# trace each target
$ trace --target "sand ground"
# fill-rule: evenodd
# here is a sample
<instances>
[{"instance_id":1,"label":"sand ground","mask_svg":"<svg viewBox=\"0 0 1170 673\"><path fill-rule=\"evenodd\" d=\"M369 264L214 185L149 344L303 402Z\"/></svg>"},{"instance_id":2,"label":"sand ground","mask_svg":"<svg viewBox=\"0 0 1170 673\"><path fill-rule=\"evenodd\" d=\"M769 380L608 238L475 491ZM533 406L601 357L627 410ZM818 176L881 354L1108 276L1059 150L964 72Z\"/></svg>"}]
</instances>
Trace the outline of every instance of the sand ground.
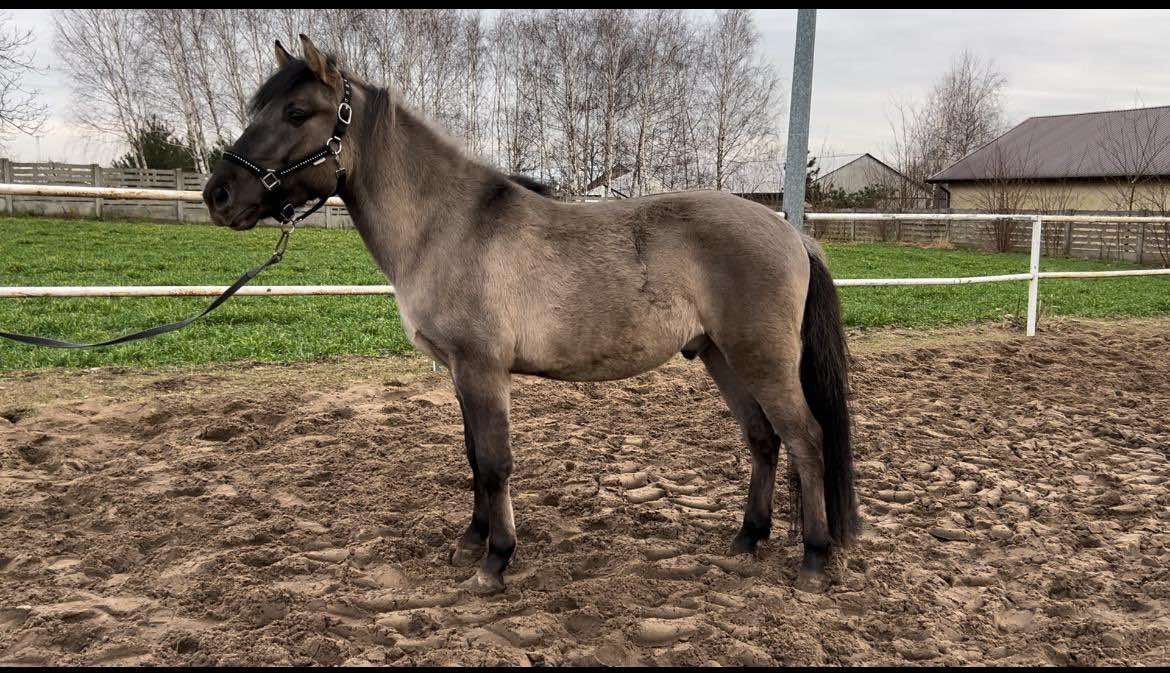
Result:
<instances>
[{"instance_id":1,"label":"sand ground","mask_svg":"<svg viewBox=\"0 0 1170 673\"><path fill-rule=\"evenodd\" d=\"M1170 320L1115 323L1062 322L1029 340L1001 328L853 334L857 461L866 531L860 544L835 562L830 591L814 596L792 590L800 548L787 540L788 501L782 480L776 501L776 533L757 559L723 555L740 519L750 463L733 421L700 365L679 360L633 380L573 385L517 377L513 395L514 499L520 544L507 592L485 599L455 589L471 572L445 563L450 543L465 524L471 502L459 414L446 380L417 359L357 359L292 366L222 366L195 370L47 372L0 375L0 664L906 664L1169 664L1170 651Z\"/></svg>"}]
</instances>

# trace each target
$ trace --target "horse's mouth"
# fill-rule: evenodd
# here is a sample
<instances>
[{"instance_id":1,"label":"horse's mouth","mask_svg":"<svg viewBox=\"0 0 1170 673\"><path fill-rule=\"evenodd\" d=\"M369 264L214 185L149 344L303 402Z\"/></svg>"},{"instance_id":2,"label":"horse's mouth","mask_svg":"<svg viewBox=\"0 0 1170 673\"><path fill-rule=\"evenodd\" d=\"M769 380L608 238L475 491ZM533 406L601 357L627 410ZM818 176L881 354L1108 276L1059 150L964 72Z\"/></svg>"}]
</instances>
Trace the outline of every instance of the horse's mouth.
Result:
<instances>
[{"instance_id":1,"label":"horse's mouth","mask_svg":"<svg viewBox=\"0 0 1170 673\"><path fill-rule=\"evenodd\" d=\"M248 230L256 226L260 218L260 209L256 206L252 206L242 210L233 217L228 224L228 227L237 231L243 231Z\"/></svg>"}]
</instances>

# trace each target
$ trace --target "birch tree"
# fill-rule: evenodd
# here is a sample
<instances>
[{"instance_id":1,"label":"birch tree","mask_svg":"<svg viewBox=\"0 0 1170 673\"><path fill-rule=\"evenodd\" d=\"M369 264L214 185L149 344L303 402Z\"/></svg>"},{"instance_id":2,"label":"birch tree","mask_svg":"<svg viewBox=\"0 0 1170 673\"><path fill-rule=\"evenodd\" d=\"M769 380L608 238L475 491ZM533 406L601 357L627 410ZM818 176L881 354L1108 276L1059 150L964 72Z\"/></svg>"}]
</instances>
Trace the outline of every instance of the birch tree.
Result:
<instances>
[{"instance_id":1,"label":"birch tree","mask_svg":"<svg viewBox=\"0 0 1170 673\"><path fill-rule=\"evenodd\" d=\"M34 55L29 48L35 36L31 30L20 30L11 25L11 15L0 12L0 145L14 133L33 135L41 129L46 119L46 108L39 98L39 92L26 86L25 77L38 71L34 65Z\"/></svg>"},{"instance_id":2,"label":"birch tree","mask_svg":"<svg viewBox=\"0 0 1170 673\"><path fill-rule=\"evenodd\" d=\"M722 190L739 163L756 158L753 154L776 133L775 117L777 80L772 68L757 52L759 36L749 9L733 9L718 12L707 32L703 65L710 107L709 140L714 156L714 187Z\"/></svg>"},{"instance_id":3,"label":"birch tree","mask_svg":"<svg viewBox=\"0 0 1170 673\"><path fill-rule=\"evenodd\" d=\"M84 127L103 135L112 135L130 148L145 129L151 112L142 83L147 69L150 52L146 45L137 13L114 9L84 8L60 10L54 15L55 47L72 88L75 120ZM144 156L139 150L135 156L141 169L146 165Z\"/></svg>"},{"instance_id":4,"label":"birch tree","mask_svg":"<svg viewBox=\"0 0 1170 673\"><path fill-rule=\"evenodd\" d=\"M55 15L57 46L77 100L80 122L129 146L155 115L173 129L203 170L219 148L248 123L248 101L255 88L273 71L272 40L296 45L298 33L310 34L356 78L392 88L399 99L435 120L474 153L510 172L532 173L567 195L581 195L590 184L600 185L605 196L617 196L610 183L620 172L623 192L635 194L699 187L748 190L778 180L776 132L780 95L774 70L762 57L757 29L748 10L727 10L708 17L675 9L501 10L492 14L445 8L395 9L378 8L170 9L135 10L60 10Z\"/></svg>"}]
</instances>

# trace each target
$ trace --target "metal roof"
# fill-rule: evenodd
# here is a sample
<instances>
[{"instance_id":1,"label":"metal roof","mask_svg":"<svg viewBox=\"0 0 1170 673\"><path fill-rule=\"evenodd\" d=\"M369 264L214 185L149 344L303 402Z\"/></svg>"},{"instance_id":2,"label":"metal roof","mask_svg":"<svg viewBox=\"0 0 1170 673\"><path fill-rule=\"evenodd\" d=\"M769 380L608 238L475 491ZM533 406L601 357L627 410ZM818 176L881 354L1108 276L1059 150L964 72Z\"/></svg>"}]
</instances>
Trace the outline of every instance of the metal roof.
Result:
<instances>
[{"instance_id":1,"label":"metal roof","mask_svg":"<svg viewBox=\"0 0 1170 673\"><path fill-rule=\"evenodd\" d=\"M1012 178L1017 179L1106 178L1131 175L1170 176L1170 105L1135 109L1036 117L1030 118L928 179L932 183Z\"/></svg>"},{"instance_id":2,"label":"metal roof","mask_svg":"<svg viewBox=\"0 0 1170 673\"><path fill-rule=\"evenodd\" d=\"M816 164L819 169L818 180L844 167L867 155L864 154L847 154L845 155L831 155L816 158Z\"/></svg>"}]
</instances>

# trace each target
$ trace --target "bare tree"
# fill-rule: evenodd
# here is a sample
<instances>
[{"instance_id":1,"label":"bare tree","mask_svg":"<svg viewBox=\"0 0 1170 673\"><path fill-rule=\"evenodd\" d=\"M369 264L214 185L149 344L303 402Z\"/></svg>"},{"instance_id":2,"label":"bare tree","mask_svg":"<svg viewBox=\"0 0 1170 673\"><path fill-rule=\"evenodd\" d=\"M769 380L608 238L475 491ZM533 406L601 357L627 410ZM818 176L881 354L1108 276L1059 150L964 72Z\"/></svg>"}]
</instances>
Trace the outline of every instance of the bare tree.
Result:
<instances>
[{"instance_id":1,"label":"bare tree","mask_svg":"<svg viewBox=\"0 0 1170 673\"><path fill-rule=\"evenodd\" d=\"M11 15L0 12L0 145L15 133L33 135L41 129L46 119L46 107L39 99L39 92L26 86L25 77L38 71L34 64L35 54L28 49L34 38L32 30L21 30L11 25Z\"/></svg>"},{"instance_id":2,"label":"bare tree","mask_svg":"<svg viewBox=\"0 0 1170 673\"><path fill-rule=\"evenodd\" d=\"M1108 115L1097 149L1113 177L1106 182L1105 199L1111 210L1127 213L1145 210L1163 214L1167 211L1170 189L1166 181L1167 168L1170 164L1170 128L1163 127L1158 109L1138 108ZM1144 247L1151 247L1158 251L1163 263L1170 264L1170 227L1141 224L1135 225L1136 237L1143 239ZM1106 241L1104 229L1100 234L1102 249L1112 248L1120 252L1123 247L1123 228L1130 226L1117 223L1113 229L1113 240Z\"/></svg>"},{"instance_id":3,"label":"bare tree","mask_svg":"<svg viewBox=\"0 0 1170 673\"><path fill-rule=\"evenodd\" d=\"M77 104L74 108L77 122L99 134L114 136L135 151L138 167L145 167L145 158L134 142L146 125L152 106L147 105L147 92L143 84L151 52L145 43L138 13L115 9L85 8L60 10L54 16L55 48L64 65Z\"/></svg>"},{"instance_id":4,"label":"bare tree","mask_svg":"<svg viewBox=\"0 0 1170 673\"><path fill-rule=\"evenodd\" d=\"M297 33L310 33L357 77L391 85L405 102L432 116L480 156L512 172L531 172L569 195L581 195L589 184L603 184L607 194L618 195L602 176L623 174L621 191L633 194L711 186L749 191L778 180L777 108L780 97L775 73L763 58L750 12L730 9L707 19L679 10L503 10L488 16L477 11L440 8L406 9L167 9L131 10L64 10L56 12L57 44L77 100L78 120L129 145L154 114L173 127L201 170L248 121L248 97L274 68L271 49L274 37L295 45Z\"/></svg>"},{"instance_id":5,"label":"bare tree","mask_svg":"<svg viewBox=\"0 0 1170 673\"><path fill-rule=\"evenodd\" d=\"M148 69L152 77L139 82L139 86L149 85L153 92L152 99L156 102L156 110L169 110L172 125L182 129L196 169L201 172L207 172L208 145L205 115L219 104L216 95L206 87L211 78L206 74L200 76L199 71L206 63L197 55L205 48L193 40L202 24L197 10L181 9L156 9L139 12L139 23L149 42L157 51L160 68ZM157 105L158 101L169 101L170 105L163 106ZM222 127L216 133L222 137Z\"/></svg>"},{"instance_id":6,"label":"bare tree","mask_svg":"<svg viewBox=\"0 0 1170 673\"><path fill-rule=\"evenodd\" d=\"M1151 180L1144 185L1142 192L1142 208L1155 214L1164 217L1170 216L1170 181L1163 177L1156 180ZM1160 223L1147 223L1144 227L1144 248L1155 250L1163 267L1170 267L1170 221Z\"/></svg>"},{"instance_id":7,"label":"bare tree","mask_svg":"<svg viewBox=\"0 0 1170 673\"><path fill-rule=\"evenodd\" d=\"M893 146L890 151L896 161L898 169L916 182L920 183L1000 135L1006 127L1001 98L1007 80L992 61L982 59L969 51L962 51L953 58L947 70L920 103L905 100L894 102L895 114L890 123L893 134Z\"/></svg>"},{"instance_id":8,"label":"bare tree","mask_svg":"<svg viewBox=\"0 0 1170 673\"><path fill-rule=\"evenodd\" d=\"M977 210L988 213L1019 213L1030 208L1034 182L1030 176L1035 174L1036 153L1031 150L1030 145L1014 148L996 144L987 149L981 165L981 177L974 196ZM988 222L984 227L996 252L1009 252L1015 244L1020 221L1006 218Z\"/></svg>"},{"instance_id":9,"label":"bare tree","mask_svg":"<svg viewBox=\"0 0 1170 673\"><path fill-rule=\"evenodd\" d=\"M634 61L634 28L630 11L622 9L604 9L595 14L598 34L597 72L601 82L603 141L601 165L602 171L611 174L616 167L615 153L621 115L628 109L631 101L629 71ZM611 196L611 180L606 180L604 187L606 197Z\"/></svg>"},{"instance_id":10,"label":"bare tree","mask_svg":"<svg viewBox=\"0 0 1170 673\"><path fill-rule=\"evenodd\" d=\"M1146 187L1163 175L1170 162L1170 128L1162 128L1160 121L1162 116L1157 109L1140 108L1109 114L1097 148L1108 169L1115 177L1108 181L1106 198L1112 209L1127 212L1135 210L1147 200Z\"/></svg>"},{"instance_id":11,"label":"bare tree","mask_svg":"<svg viewBox=\"0 0 1170 673\"><path fill-rule=\"evenodd\" d=\"M705 35L705 57L702 64L710 113L709 123L710 143L714 153L714 187L722 190L738 163L750 159L776 132L775 119L777 80L772 68L757 51L759 36L749 9L733 9L718 12Z\"/></svg>"}]
</instances>

